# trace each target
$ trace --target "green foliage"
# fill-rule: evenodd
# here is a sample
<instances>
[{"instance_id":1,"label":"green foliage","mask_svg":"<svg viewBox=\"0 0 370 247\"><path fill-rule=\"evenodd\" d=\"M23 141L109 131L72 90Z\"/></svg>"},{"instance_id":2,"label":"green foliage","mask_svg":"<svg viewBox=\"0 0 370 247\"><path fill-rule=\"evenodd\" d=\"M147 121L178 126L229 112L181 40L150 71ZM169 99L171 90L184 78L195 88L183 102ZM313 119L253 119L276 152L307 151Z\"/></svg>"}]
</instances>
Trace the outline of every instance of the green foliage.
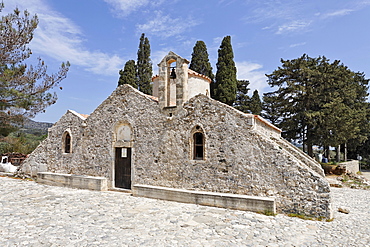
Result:
<instances>
[{"instance_id":1,"label":"green foliage","mask_svg":"<svg viewBox=\"0 0 370 247\"><path fill-rule=\"evenodd\" d=\"M264 215L269 216L276 216L277 214L269 210L265 210L263 213Z\"/></svg>"},{"instance_id":2,"label":"green foliage","mask_svg":"<svg viewBox=\"0 0 370 247\"><path fill-rule=\"evenodd\" d=\"M45 111L45 108L57 101L57 94L49 92L65 78L69 68L69 63L62 63L58 73L47 75L47 67L44 62L39 57L37 65L28 65L23 62L31 56L32 52L28 45L32 40L34 32L38 24L38 19L36 15L32 17L26 9L23 13L16 8L13 12L1 17L0 26L0 118L0 135L5 136L14 130L14 124L22 121L24 117L34 117L37 113ZM0 13L3 7L1 4Z\"/></svg>"},{"instance_id":3,"label":"green foliage","mask_svg":"<svg viewBox=\"0 0 370 247\"><path fill-rule=\"evenodd\" d=\"M212 69L211 65L209 61L209 56L207 50L206 44L202 41L197 41L193 49L193 51L191 61L189 68L199 73L209 77L213 82L214 78L214 74L212 73Z\"/></svg>"},{"instance_id":4,"label":"green foliage","mask_svg":"<svg viewBox=\"0 0 370 247\"><path fill-rule=\"evenodd\" d=\"M250 98L248 95L249 87L248 89L249 84L250 84L248 80L239 80L237 81L237 85L236 102L235 100L233 107L243 112L248 113L250 112L249 104L250 102Z\"/></svg>"},{"instance_id":5,"label":"green foliage","mask_svg":"<svg viewBox=\"0 0 370 247\"><path fill-rule=\"evenodd\" d=\"M262 103L259 95L258 90L255 90L250 100L249 106L251 113L256 115L260 115L262 111Z\"/></svg>"},{"instance_id":6,"label":"green foliage","mask_svg":"<svg viewBox=\"0 0 370 247\"><path fill-rule=\"evenodd\" d=\"M32 152L39 144L42 141L48 136L46 135L40 135L28 134L21 131L15 131L17 132L13 132L6 137L1 139L0 142L0 154L5 153L15 152L19 153L28 154Z\"/></svg>"},{"instance_id":7,"label":"green foliage","mask_svg":"<svg viewBox=\"0 0 370 247\"><path fill-rule=\"evenodd\" d=\"M152 65L150 57L151 50L150 49L150 45L149 41L147 37L146 38L144 33L143 33L140 38L139 48L137 54L137 86L140 91L146 94L152 94L152 86L151 82L152 76Z\"/></svg>"},{"instance_id":8,"label":"green foliage","mask_svg":"<svg viewBox=\"0 0 370 247\"><path fill-rule=\"evenodd\" d=\"M360 155L362 158L361 164L363 168L370 169L370 140L369 125L368 127L369 122L367 122L360 126L360 128L361 136L365 136L366 137L366 141L362 143L355 139L349 140L348 143L348 158L351 159L358 159ZM370 120L370 103L366 101L367 107L367 115L366 119Z\"/></svg>"},{"instance_id":9,"label":"green foliage","mask_svg":"<svg viewBox=\"0 0 370 247\"><path fill-rule=\"evenodd\" d=\"M122 68L119 72L120 76L118 83L118 86L125 84L128 84L134 87L134 88L138 88L137 87L136 68L134 60L130 60L126 62L123 71Z\"/></svg>"},{"instance_id":10,"label":"green foliage","mask_svg":"<svg viewBox=\"0 0 370 247\"><path fill-rule=\"evenodd\" d=\"M364 126L368 126L367 119L368 111L366 101L368 85L368 81L362 73L356 73L350 70L337 60L331 63L326 57L311 58L305 54L298 59L288 60L281 60L282 66L269 75L267 75L270 86L277 88L277 90L265 95L265 109L268 109L267 115L271 116L274 111L276 112L275 120L283 132L284 137L290 140L300 140L309 147L313 145L326 146L337 146L346 142L352 139L362 142L366 139Z\"/></svg>"},{"instance_id":11,"label":"green foliage","mask_svg":"<svg viewBox=\"0 0 370 247\"><path fill-rule=\"evenodd\" d=\"M317 217L304 215L302 214L291 213L287 215L290 217L294 217L299 218L304 220L321 221L331 222L335 219L334 218L330 219L323 217Z\"/></svg>"},{"instance_id":12,"label":"green foliage","mask_svg":"<svg viewBox=\"0 0 370 247\"><path fill-rule=\"evenodd\" d=\"M222 41L221 45L218 51L217 74L216 72L215 82L211 90L212 96L213 98L229 105L233 105L236 99L237 85L236 70L233 51L231 43L231 36L226 36Z\"/></svg>"},{"instance_id":13,"label":"green foliage","mask_svg":"<svg viewBox=\"0 0 370 247\"><path fill-rule=\"evenodd\" d=\"M261 115L264 118L269 120L272 124L277 125L281 122L281 118L279 117L282 115L284 107L278 97L275 93L265 93L263 97L263 101L262 105L263 111Z\"/></svg>"}]
</instances>

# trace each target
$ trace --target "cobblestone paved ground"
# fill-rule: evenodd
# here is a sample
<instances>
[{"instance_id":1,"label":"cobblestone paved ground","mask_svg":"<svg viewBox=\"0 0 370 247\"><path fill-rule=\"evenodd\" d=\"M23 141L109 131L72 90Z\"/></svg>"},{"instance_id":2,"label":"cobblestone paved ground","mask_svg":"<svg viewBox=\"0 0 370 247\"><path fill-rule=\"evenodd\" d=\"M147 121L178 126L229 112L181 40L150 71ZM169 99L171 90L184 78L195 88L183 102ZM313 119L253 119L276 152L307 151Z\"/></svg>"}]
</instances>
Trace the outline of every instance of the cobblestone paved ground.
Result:
<instances>
[{"instance_id":1,"label":"cobblestone paved ground","mask_svg":"<svg viewBox=\"0 0 370 247\"><path fill-rule=\"evenodd\" d=\"M285 246L370 246L370 191L341 188L332 188L333 206L336 212L339 205L350 208L350 214L335 212L335 220L331 222L323 222L304 220L283 215L267 216L243 211L231 210L142 198L137 198L121 192L100 192L48 186L29 181L0 177L0 246Z\"/></svg>"}]
</instances>

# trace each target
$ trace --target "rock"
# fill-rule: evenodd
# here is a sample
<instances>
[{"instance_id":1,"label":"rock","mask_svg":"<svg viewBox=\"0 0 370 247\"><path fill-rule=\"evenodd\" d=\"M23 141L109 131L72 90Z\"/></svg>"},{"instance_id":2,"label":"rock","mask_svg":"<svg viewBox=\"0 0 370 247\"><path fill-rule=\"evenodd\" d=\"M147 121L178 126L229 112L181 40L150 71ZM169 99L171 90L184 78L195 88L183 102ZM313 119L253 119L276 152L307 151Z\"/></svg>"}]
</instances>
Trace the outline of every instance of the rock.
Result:
<instances>
[{"instance_id":1,"label":"rock","mask_svg":"<svg viewBox=\"0 0 370 247\"><path fill-rule=\"evenodd\" d=\"M335 179L327 178L326 179L332 188L333 187L342 187L342 183L339 181Z\"/></svg>"},{"instance_id":2,"label":"rock","mask_svg":"<svg viewBox=\"0 0 370 247\"><path fill-rule=\"evenodd\" d=\"M345 214L349 214L350 211L349 208L345 207L339 207L338 210L338 212L345 213Z\"/></svg>"},{"instance_id":3,"label":"rock","mask_svg":"<svg viewBox=\"0 0 370 247\"><path fill-rule=\"evenodd\" d=\"M333 173L337 175L341 175L346 173L347 167L344 165L338 165L335 169Z\"/></svg>"}]
</instances>

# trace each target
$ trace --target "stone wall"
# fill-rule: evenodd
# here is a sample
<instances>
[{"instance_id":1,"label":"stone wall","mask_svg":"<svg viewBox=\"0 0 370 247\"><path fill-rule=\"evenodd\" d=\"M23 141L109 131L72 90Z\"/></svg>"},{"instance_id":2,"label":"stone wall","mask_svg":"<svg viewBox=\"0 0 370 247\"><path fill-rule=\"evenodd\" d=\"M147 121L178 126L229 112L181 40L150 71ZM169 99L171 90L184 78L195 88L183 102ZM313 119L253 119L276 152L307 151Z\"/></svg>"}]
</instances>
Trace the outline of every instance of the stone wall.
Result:
<instances>
[{"instance_id":1,"label":"stone wall","mask_svg":"<svg viewBox=\"0 0 370 247\"><path fill-rule=\"evenodd\" d=\"M45 138L45 140L41 142L31 154L22 162L19 172L22 173L30 175L34 177L37 176L38 171L39 172L44 172L48 170L48 166L47 159L48 155L46 147L49 140Z\"/></svg>"},{"instance_id":2,"label":"stone wall","mask_svg":"<svg viewBox=\"0 0 370 247\"><path fill-rule=\"evenodd\" d=\"M281 136L281 130L276 127L270 123L268 121L257 115L254 115L254 125L256 130L260 133L270 137L280 138Z\"/></svg>"},{"instance_id":3,"label":"stone wall","mask_svg":"<svg viewBox=\"0 0 370 247\"><path fill-rule=\"evenodd\" d=\"M74 164L80 157L79 157L81 145L82 124L85 118L73 111L68 110L66 114L61 117L61 119L48 130L48 138L43 141L30 155L23 163L21 168L21 172L36 176L38 172L46 172L44 171L67 173L75 173L76 167ZM63 135L67 130L71 136L71 153L64 153L63 148Z\"/></svg>"},{"instance_id":4,"label":"stone wall","mask_svg":"<svg viewBox=\"0 0 370 247\"><path fill-rule=\"evenodd\" d=\"M268 135L262 134L254 124L254 115L245 114L204 95L198 95L186 102L183 107L178 107L172 116L166 115L167 109L159 109L157 101L127 85L123 85L115 91L85 120L78 118L72 113L67 113L50 130L48 139L31 156L44 155L42 159L49 172L67 173L81 175L102 176L108 178L108 187L114 187L114 163L115 127L117 123L127 123L132 129L132 184L140 184L192 190L239 194L255 196L270 196L276 198L277 212L302 214L326 217L331 218L329 186L323 176L322 170L315 171L310 165L305 164L312 162L303 155L299 158L289 152L285 146L280 144ZM205 135L205 160L193 160L192 131L198 125ZM66 129L70 129L73 140L73 153L65 155L60 148L61 137Z\"/></svg>"},{"instance_id":5,"label":"stone wall","mask_svg":"<svg viewBox=\"0 0 370 247\"><path fill-rule=\"evenodd\" d=\"M356 174L360 171L360 167L359 160L350 160L352 161L342 162L338 164L344 166L345 166L346 170L345 172L347 173L351 173Z\"/></svg>"}]
</instances>

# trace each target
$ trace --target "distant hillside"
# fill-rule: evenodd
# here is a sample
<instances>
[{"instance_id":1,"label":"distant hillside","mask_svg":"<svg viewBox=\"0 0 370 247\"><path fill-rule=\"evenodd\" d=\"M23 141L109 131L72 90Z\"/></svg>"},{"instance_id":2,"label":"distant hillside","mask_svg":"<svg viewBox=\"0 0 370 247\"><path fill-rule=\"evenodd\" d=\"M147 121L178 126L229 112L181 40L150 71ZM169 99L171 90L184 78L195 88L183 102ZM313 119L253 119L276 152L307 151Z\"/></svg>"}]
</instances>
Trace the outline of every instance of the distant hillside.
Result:
<instances>
[{"instance_id":1,"label":"distant hillside","mask_svg":"<svg viewBox=\"0 0 370 247\"><path fill-rule=\"evenodd\" d=\"M30 119L24 121L23 128L30 129L35 129L46 130L52 126L53 124L54 123L41 122L37 122Z\"/></svg>"},{"instance_id":2,"label":"distant hillside","mask_svg":"<svg viewBox=\"0 0 370 247\"><path fill-rule=\"evenodd\" d=\"M52 127L53 123L41 122L37 122L30 119L26 120L25 120L22 127L21 126L21 131L26 133L35 134L47 134L48 128Z\"/></svg>"}]
</instances>

